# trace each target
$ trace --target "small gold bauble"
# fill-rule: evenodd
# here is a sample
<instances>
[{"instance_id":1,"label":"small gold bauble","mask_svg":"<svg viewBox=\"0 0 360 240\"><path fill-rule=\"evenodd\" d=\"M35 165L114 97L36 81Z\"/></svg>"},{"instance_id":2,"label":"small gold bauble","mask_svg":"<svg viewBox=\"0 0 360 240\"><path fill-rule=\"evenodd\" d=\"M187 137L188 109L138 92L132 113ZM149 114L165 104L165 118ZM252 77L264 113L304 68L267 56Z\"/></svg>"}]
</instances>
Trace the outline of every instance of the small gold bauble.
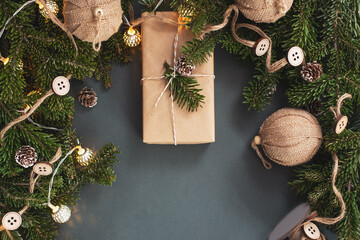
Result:
<instances>
[{"instance_id":1,"label":"small gold bauble","mask_svg":"<svg viewBox=\"0 0 360 240\"><path fill-rule=\"evenodd\" d=\"M80 150L78 150L76 157L77 161L81 166L85 166L89 165L94 158L94 154L92 150L88 148L80 148Z\"/></svg>"},{"instance_id":2,"label":"small gold bauble","mask_svg":"<svg viewBox=\"0 0 360 240\"><path fill-rule=\"evenodd\" d=\"M53 209L52 218L53 218L55 222L60 223L64 223L68 221L70 219L71 215L71 210L68 206L64 205L59 205L61 206L56 206L54 210Z\"/></svg>"},{"instance_id":3,"label":"small gold bauble","mask_svg":"<svg viewBox=\"0 0 360 240\"><path fill-rule=\"evenodd\" d=\"M123 39L126 45L130 47L135 47L139 45L141 41L141 35L138 30L131 27L124 33L123 38Z\"/></svg>"},{"instance_id":4,"label":"small gold bauble","mask_svg":"<svg viewBox=\"0 0 360 240\"><path fill-rule=\"evenodd\" d=\"M46 5L53 14L55 15L59 12L59 8L57 4L54 0L46 0L45 3ZM41 4L39 4L39 11L44 18L49 19L50 17L46 8Z\"/></svg>"}]
</instances>

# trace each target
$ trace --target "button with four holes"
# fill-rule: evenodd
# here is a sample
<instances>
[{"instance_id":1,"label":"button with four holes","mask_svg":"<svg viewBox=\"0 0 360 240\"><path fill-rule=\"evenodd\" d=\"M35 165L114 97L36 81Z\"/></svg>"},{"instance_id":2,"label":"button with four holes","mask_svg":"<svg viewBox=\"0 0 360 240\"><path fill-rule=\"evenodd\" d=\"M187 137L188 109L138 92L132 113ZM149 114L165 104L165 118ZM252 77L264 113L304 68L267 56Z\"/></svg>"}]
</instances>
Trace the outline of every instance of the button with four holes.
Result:
<instances>
[{"instance_id":1,"label":"button with four holes","mask_svg":"<svg viewBox=\"0 0 360 240\"><path fill-rule=\"evenodd\" d=\"M34 165L33 170L36 174L44 176L50 175L52 172L52 165L50 163L42 161L39 162Z\"/></svg>"},{"instance_id":2,"label":"button with four holes","mask_svg":"<svg viewBox=\"0 0 360 240\"><path fill-rule=\"evenodd\" d=\"M2 224L5 229L10 230L15 230L20 227L22 223L22 219L20 214L16 212L9 212L5 214L2 219Z\"/></svg>"},{"instance_id":3,"label":"button with four holes","mask_svg":"<svg viewBox=\"0 0 360 240\"><path fill-rule=\"evenodd\" d=\"M255 44L255 54L258 56L263 56L268 50L270 45L270 41L266 38L262 38L258 40Z\"/></svg>"},{"instance_id":4,"label":"button with four holes","mask_svg":"<svg viewBox=\"0 0 360 240\"><path fill-rule=\"evenodd\" d=\"M318 228L314 223L310 222L306 224L303 227L304 231L308 238L309 237L311 239L315 240L319 238L320 236L320 232Z\"/></svg>"},{"instance_id":5,"label":"button with four holes","mask_svg":"<svg viewBox=\"0 0 360 240\"><path fill-rule=\"evenodd\" d=\"M301 48L296 46L292 47L291 47L288 52L287 59L290 65L294 66L298 66L301 65L304 59L304 54Z\"/></svg>"},{"instance_id":6,"label":"button with four holes","mask_svg":"<svg viewBox=\"0 0 360 240\"><path fill-rule=\"evenodd\" d=\"M343 115L340 115L337 119L337 120L334 125L334 127L333 127L336 134L339 134L344 131L347 125L348 121L348 117Z\"/></svg>"},{"instance_id":7,"label":"button with four holes","mask_svg":"<svg viewBox=\"0 0 360 240\"><path fill-rule=\"evenodd\" d=\"M70 88L70 83L68 79L66 77L62 76L59 76L55 78L52 83L52 88L55 93L60 96L66 95L69 92Z\"/></svg>"}]
</instances>

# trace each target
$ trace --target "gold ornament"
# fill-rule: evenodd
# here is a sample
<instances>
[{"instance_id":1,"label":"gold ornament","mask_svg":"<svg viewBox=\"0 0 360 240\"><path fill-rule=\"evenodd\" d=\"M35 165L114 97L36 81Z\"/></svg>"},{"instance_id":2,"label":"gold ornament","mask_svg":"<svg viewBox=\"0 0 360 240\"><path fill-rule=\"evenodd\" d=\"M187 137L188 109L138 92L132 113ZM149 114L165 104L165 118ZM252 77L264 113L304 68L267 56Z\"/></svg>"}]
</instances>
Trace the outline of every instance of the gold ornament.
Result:
<instances>
[{"instance_id":1,"label":"gold ornament","mask_svg":"<svg viewBox=\"0 0 360 240\"><path fill-rule=\"evenodd\" d=\"M45 3L46 5L53 14L55 15L59 12L59 8L57 4L54 0L46 0ZM50 18L47 10L44 5L39 2L36 3L39 5L39 11L44 18L48 19Z\"/></svg>"},{"instance_id":2,"label":"gold ornament","mask_svg":"<svg viewBox=\"0 0 360 240\"><path fill-rule=\"evenodd\" d=\"M64 223L68 221L70 219L71 215L71 209L67 206L65 205L55 206L51 204L48 204L48 205L52 210L52 218L53 218L55 222L60 223Z\"/></svg>"},{"instance_id":3,"label":"gold ornament","mask_svg":"<svg viewBox=\"0 0 360 240\"><path fill-rule=\"evenodd\" d=\"M76 156L77 162L82 166L86 166L90 164L94 158L94 154L92 150L88 148L82 148L80 145L75 148L78 150Z\"/></svg>"},{"instance_id":4,"label":"gold ornament","mask_svg":"<svg viewBox=\"0 0 360 240\"><path fill-rule=\"evenodd\" d=\"M139 45L141 41L141 35L138 30L133 28L134 27L130 27L124 34L123 39L126 45L130 47L135 47Z\"/></svg>"},{"instance_id":5,"label":"gold ornament","mask_svg":"<svg viewBox=\"0 0 360 240\"><path fill-rule=\"evenodd\" d=\"M9 61L10 60L9 57L5 58L1 56L0 57L0 61L3 62L4 65L6 65Z\"/></svg>"}]
</instances>

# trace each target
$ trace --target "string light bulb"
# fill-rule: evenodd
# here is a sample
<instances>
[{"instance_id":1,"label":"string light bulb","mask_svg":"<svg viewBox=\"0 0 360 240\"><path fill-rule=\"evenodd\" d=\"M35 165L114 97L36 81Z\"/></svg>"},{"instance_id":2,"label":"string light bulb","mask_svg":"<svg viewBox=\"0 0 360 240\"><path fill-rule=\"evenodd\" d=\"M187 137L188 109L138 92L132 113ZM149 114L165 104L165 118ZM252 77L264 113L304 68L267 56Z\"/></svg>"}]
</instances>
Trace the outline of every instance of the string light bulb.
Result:
<instances>
[{"instance_id":1,"label":"string light bulb","mask_svg":"<svg viewBox=\"0 0 360 240\"><path fill-rule=\"evenodd\" d=\"M131 25L130 27L124 34L123 39L126 45L130 47L135 47L139 45L141 41L141 35L137 29L134 29Z\"/></svg>"},{"instance_id":2,"label":"string light bulb","mask_svg":"<svg viewBox=\"0 0 360 240\"><path fill-rule=\"evenodd\" d=\"M191 22L191 17L195 16L194 15L194 10L195 10L193 5L186 0L182 5L181 4L178 10L179 18L179 22L182 23L186 23Z\"/></svg>"},{"instance_id":3,"label":"string light bulb","mask_svg":"<svg viewBox=\"0 0 360 240\"><path fill-rule=\"evenodd\" d=\"M59 12L59 8L57 4L54 0L46 0L45 3L48 9L55 15ZM49 19L50 17L48 12L44 5L38 1L35 2L39 5L39 11L44 18Z\"/></svg>"},{"instance_id":4,"label":"string light bulb","mask_svg":"<svg viewBox=\"0 0 360 240\"><path fill-rule=\"evenodd\" d=\"M52 210L52 217L55 222L60 223L64 223L68 221L70 219L71 215L71 209L67 206L65 205L55 206L50 203L48 203L48 205Z\"/></svg>"},{"instance_id":5,"label":"string light bulb","mask_svg":"<svg viewBox=\"0 0 360 240\"><path fill-rule=\"evenodd\" d=\"M1 56L0 57L0 61L3 62L4 65L6 65L9 61L10 60L9 57L5 58Z\"/></svg>"},{"instance_id":6,"label":"string light bulb","mask_svg":"<svg viewBox=\"0 0 360 240\"><path fill-rule=\"evenodd\" d=\"M86 166L90 164L93 160L94 158L94 154L92 150L88 148L82 148L80 145L76 147L77 152L76 155L76 159L78 163L82 166Z\"/></svg>"}]
</instances>

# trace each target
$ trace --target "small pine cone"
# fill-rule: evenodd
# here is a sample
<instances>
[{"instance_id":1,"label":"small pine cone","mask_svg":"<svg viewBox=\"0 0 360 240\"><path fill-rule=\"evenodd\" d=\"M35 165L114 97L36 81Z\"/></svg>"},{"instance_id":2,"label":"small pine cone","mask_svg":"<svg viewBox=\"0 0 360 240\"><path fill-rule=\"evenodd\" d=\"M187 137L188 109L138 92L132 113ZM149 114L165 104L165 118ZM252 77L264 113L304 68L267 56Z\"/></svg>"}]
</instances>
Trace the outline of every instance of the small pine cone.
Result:
<instances>
[{"instance_id":1,"label":"small pine cone","mask_svg":"<svg viewBox=\"0 0 360 240\"><path fill-rule=\"evenodd\" d=\"M90 88L84 87L79 93L78 95L78 99L83 106L88 107L94 107L97 103L98 97L97 99L96 94L94 90Z\"/></svg>"},{"instance_id":2,"label":"small pine cone","mask_svg":"<svg viewBox=\"0 0 360 240\"><path fill-rule=\"evenodd\" d=\"M265 96L270 96L274 94L277 89L277 84L272 84L274 85L270 85L268 88L266 94L265 92Z\"/></svg>"},{"instance_id":3,"label":"small pine cone","mask_svg":"<svg viewBox=\"0 0 360 240\"><path fill-rule=\"evenodd\" d=\"M195 65L193 65L192 61L188 61L183 55L182 57L178 58L176 62L174 67L177 72L182 75L185 76L189 77L192 73L192 72L195 68Z\"/></svg>"},{"instance_id":4,"label":"small pine cone","mask_svg":"<svg viewBox=\"0 0 360 240\"><path fill-rule=\"evenodd\" d=\"M15 159L18 164L25 168L32 167L37 160L37 154L34 148L28 145L26 145L19 148L15 155Z\"/></svg>"},{"instance_id":5,"label":"small pine cone","mask_svg":"<svg viewBox=\"0 0 360 240\"><path fill-rule=\"evenodd\" d=\"M306 106L308 112L309 112L315 116L318 116L323 113L322 108L322 104L320 100L317 100L315 101Z\"/></svg>"},{"instance_id":6,"label":"small pine cone","mask_svg":"<svg viewBox=\"0 0 360 240\"><path fill-rule=\"evenodd\" d=\"M308 63L302 67L301 74L302 78L306 81L311 82L313 82L317 80L321 77L323 71L322 68L321 64L320 64L315 61L311 63Z\"/></svg>"}]
</instances>

